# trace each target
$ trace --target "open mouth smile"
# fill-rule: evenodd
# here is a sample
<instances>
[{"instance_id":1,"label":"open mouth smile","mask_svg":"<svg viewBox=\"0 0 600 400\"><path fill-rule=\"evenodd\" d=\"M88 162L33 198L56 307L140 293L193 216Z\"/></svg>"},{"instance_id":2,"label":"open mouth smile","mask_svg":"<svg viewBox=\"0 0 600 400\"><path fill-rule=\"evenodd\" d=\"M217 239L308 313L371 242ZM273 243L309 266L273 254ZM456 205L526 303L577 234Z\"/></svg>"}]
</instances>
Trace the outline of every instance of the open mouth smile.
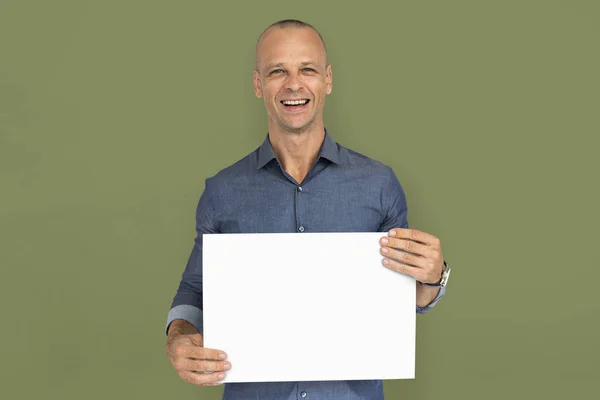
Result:
<instances>
[{"instance_id":1,"label":"open mouth smile","mask_svg":"<svg viewBox=\"0 0 600 400\"><path fill-rule=\"evenodd\" d=\"M306 107L310 101L309 99L299 99L297 100L283 100L279 102L284 106L284 109L288 110L286 111L294 112L301 111L306 108Z\"/></svg>"}]
</instances>

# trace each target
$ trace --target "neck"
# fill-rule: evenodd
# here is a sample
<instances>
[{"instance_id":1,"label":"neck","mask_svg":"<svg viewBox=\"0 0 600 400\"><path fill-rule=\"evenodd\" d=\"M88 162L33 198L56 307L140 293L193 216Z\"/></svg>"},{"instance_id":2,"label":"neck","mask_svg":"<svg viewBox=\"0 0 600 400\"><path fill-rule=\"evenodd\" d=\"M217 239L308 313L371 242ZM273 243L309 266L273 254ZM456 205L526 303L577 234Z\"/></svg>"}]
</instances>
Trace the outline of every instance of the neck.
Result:
<instances>
[{"instance_id":1,"label":"neck","mask_svg":"<svg viewBox=\"0 0 600 400\"><path fill-rule=\"evenodd\" d=\"M284 130L279 127L275 127L269 126L269 139L274 152L281 164L282 168L300 184L301 184L308 173L314 164L317 158L325 136L323 121L315 124L308 129L300 132L288 131Z\"/></svg>"}]
</instances>

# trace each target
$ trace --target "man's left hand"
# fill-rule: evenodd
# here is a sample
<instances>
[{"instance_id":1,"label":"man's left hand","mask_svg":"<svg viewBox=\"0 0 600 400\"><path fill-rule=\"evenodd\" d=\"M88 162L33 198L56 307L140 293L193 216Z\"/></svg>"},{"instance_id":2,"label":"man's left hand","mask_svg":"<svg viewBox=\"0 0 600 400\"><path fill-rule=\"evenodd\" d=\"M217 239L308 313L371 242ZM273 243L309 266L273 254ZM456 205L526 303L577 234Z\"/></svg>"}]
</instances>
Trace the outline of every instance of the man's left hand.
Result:
<instances>
[{"instance_id":1,"label":"man's left hand","mask_svg":"<svg viewBox=\"0 0 600 400\"><path fill-rule=\"evenodd\" d=\"M395 228L388 231L388 236L381 239L381 253L384 257L383 261L383 265L390 269L413 277L419 282L436 284L440 282L442 275L444 259L442 253L440 241L437 237L415 229Z\"/></svg>"}]
</instances>

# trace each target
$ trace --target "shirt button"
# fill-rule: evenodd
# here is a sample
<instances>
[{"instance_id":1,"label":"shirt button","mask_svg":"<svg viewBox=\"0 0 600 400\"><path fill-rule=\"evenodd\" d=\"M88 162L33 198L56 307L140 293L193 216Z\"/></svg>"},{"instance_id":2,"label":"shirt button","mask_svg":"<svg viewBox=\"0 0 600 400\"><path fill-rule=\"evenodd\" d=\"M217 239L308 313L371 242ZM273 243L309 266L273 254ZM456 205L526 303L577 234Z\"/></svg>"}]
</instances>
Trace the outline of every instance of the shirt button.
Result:
<instances>
[{"instance_id":1,"label":"shirt button","mask_svg":"<svg viewBox=\"0 0 600 400\"><path fill-rule=\"evenodd\" d=\"M301 226L297 229L301 232L304 232L305 228L302 226Z\"/></svg>"},{"instance_id":2,"label":"shirt button","mask_svg":"<svg viewBox=\"0 0 600 400\"><path fill-rule=\"evenodd\" d=\"M296 189L300 192L302 192L302 190L303 190L301 186L300 186Z\"/></svg>"},{"instance_id":3,"label":"shirt button","mask_svg":"<svg viewBox=\"0 0 600 400\"><path fill-rule=\"evenodd\" d=\"M301 397L304 398L307 396L307 393L304 391L301 392Z\"/></svg>"}]
</instances>

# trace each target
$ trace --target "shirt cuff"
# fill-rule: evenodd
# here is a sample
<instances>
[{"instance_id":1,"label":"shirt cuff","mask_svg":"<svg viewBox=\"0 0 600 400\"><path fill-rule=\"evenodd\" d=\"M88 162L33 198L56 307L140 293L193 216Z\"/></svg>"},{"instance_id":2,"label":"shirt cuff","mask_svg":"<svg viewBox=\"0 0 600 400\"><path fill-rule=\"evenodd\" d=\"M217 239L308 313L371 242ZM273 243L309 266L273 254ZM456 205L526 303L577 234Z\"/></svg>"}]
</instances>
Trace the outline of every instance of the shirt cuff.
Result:
<instances>
[{"instance_id":1,"label":"shirt cuff","mask_svg":"<svg viewBox=\"0 0 600 400\"><path fill-rule=\"evenodd\" d=\"M419 314L424 314L428 312L431 308L435 306L435 305L441 298L445 293L446 289L446 286L442 286L444 287L441 287L437 295L429 304L424 307L422 307L416 306L416 312Z\"/></svg>"},{"instance_id":2,"label":"shirt cuff","mask_svg":"<svg viewBox=\"0 0 600 400\"><path fill-rule=\"evenodd\" d=\"M194 306L182 304L174 307L170 309L166 326L165 332L167 335L170 324L175 320L179 319L184 320L190 323L197 328L202 335L203 333L203 315L202 310Z\"/></svg>"}]
</instances>

